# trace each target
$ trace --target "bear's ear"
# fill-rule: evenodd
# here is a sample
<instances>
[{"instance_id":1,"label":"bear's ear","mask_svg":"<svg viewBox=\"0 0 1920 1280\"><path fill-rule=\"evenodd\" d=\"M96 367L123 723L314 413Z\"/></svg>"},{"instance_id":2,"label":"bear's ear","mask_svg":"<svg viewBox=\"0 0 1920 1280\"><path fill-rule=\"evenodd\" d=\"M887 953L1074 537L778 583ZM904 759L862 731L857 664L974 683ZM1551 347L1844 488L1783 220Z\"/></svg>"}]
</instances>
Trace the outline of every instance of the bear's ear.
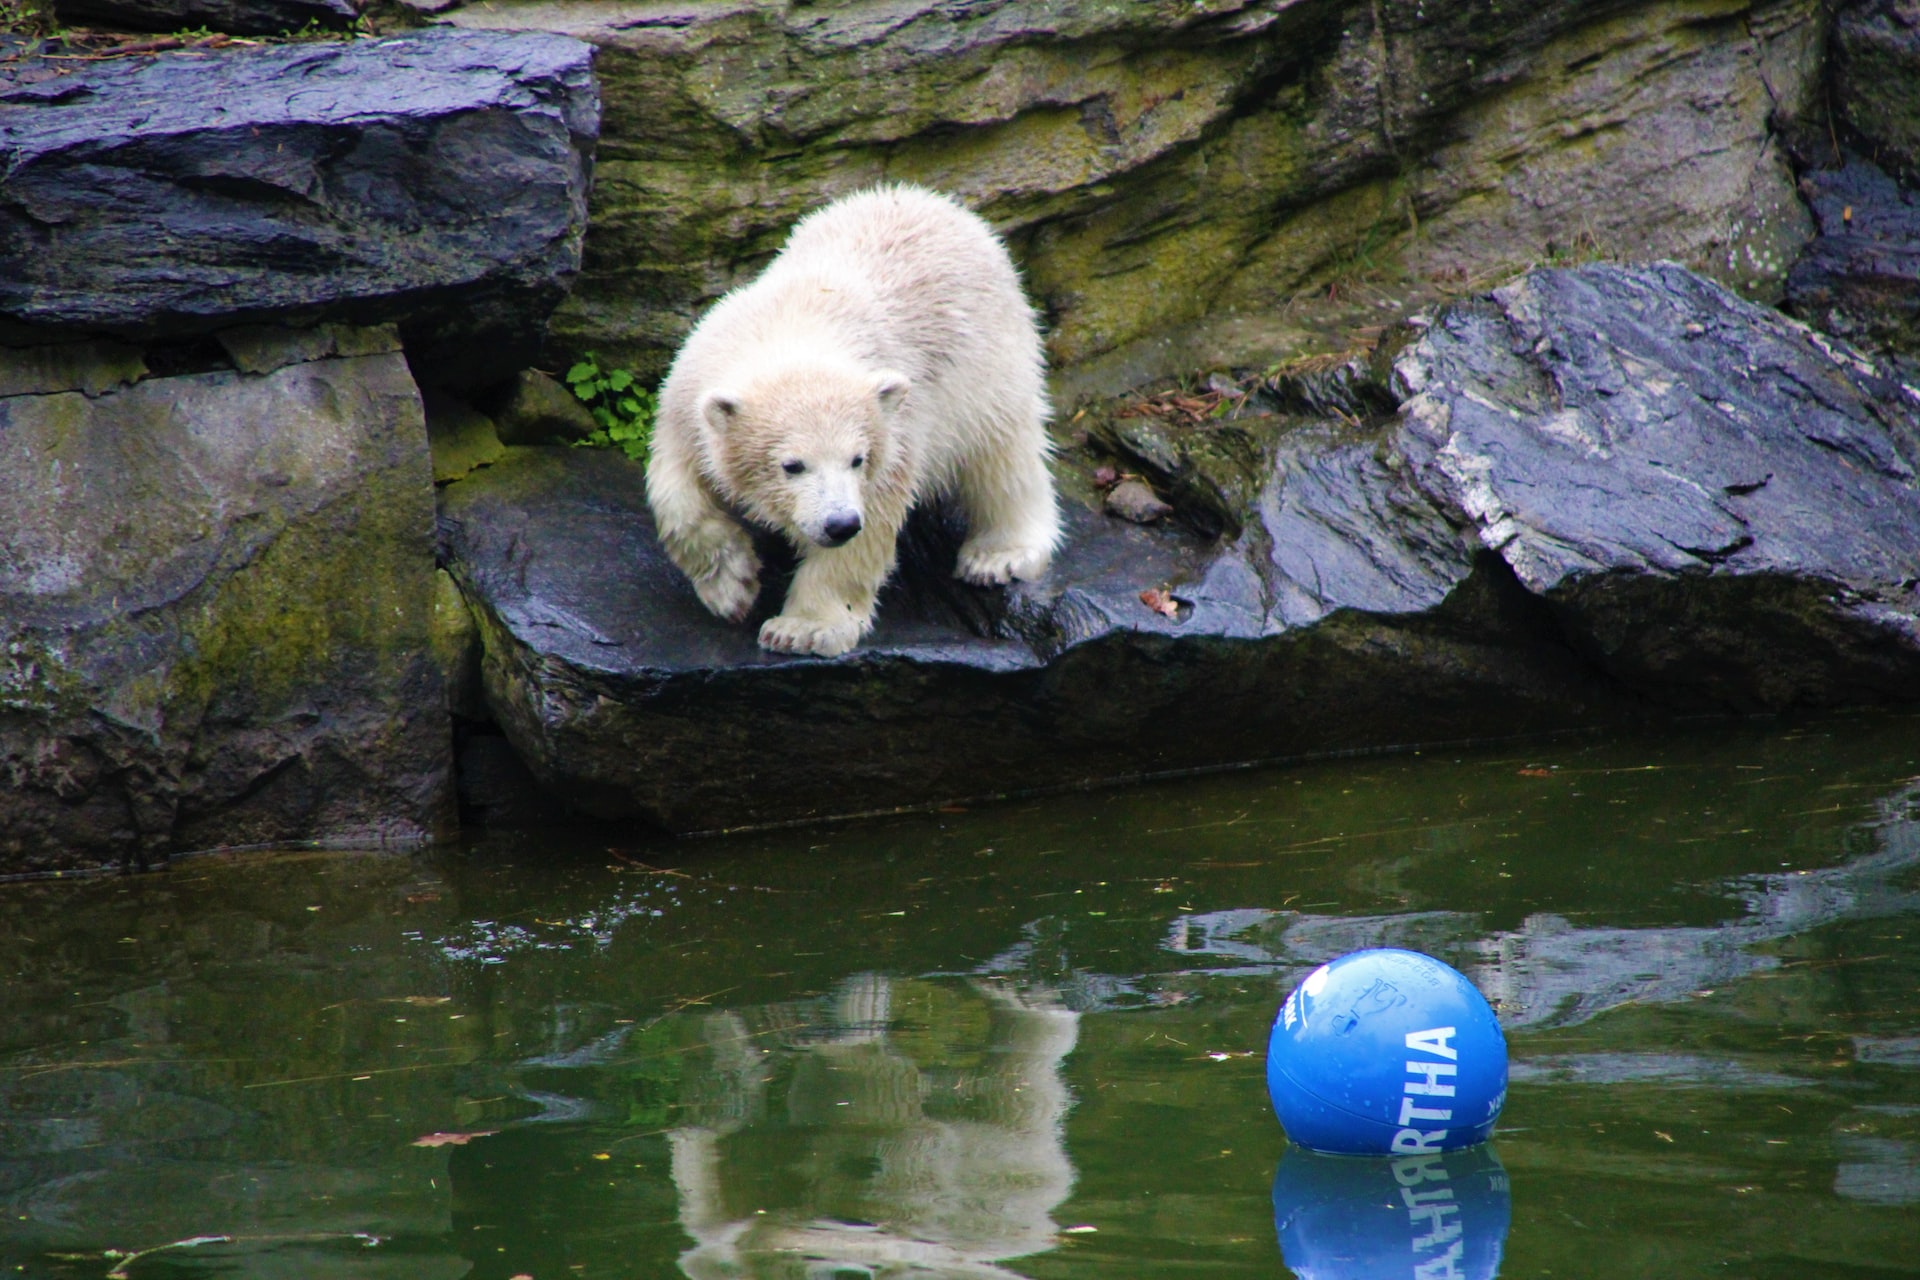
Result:
<instances>
[{"instance_id":1,"label":"bear's ear","mask_svg":"<svg viewBox=\"0 0 1920 1280\"><path fill-rule=\"evenodd\" d=\"M699 405L702 416L715 430L724 432L733 425L741 413L742 403L737 395L723 390L709 391L701 398Z\"/></svg>"},{"instance_id":2,"label":"bear's ear","mask_svg":"<svg viewBox=\"0 0 1920 1280\"><path fill-rule=\"evenodd\" d=\"M890 370L880 370L872 375L873 391L883 412L890 413L897 409L903 401L911 387L911 381L905 374Z\"/></svg>"}]
</instances>

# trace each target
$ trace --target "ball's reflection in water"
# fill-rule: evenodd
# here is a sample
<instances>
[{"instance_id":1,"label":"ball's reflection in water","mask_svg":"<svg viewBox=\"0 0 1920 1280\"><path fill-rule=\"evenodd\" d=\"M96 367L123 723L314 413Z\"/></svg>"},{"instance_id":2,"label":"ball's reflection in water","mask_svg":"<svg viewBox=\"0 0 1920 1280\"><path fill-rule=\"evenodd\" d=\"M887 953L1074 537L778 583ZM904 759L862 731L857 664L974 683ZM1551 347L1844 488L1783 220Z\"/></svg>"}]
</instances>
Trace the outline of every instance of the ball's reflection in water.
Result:
<instances>
[{"instance_id":1,"label":"ball's reflection in water","mask_svg":"<svg viewBox=\"0 0 1920 1280\"><path fill-rule=\"evenodd\" d=\"M1324 1155L1292 1146L1279 1163L1272 1190L1277 1237L1284 1262L1300 1280L1379 1280L1384 1277L1406 1277L1410 1280L1490 1280L1498 1274L1509 1227L1510 1199L1508 1176L1490 1146L1485 1144L1449 1152L1396 1158Z\"/></svg>"}]
</instances>

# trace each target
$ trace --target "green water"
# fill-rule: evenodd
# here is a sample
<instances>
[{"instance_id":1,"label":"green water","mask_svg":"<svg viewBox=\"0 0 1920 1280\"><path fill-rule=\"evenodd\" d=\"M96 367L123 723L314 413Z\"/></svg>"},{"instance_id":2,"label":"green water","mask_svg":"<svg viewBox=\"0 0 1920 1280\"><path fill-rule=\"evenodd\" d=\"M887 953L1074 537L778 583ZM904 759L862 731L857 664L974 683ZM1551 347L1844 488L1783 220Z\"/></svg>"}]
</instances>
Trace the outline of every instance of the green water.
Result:
<instances>
[{"instance_id":1,"label":"green water","mask_svg":"<svg viewBox=\"0 0 1920 1280\"><path fill-rule=\"evenodd\" d=\"M50 1277L889 1277L1284 1276L1271 1192L1286 1145L1265 1101L1262 1052L1279 999L1322 959L1370 944L1409 945L1459 965L1497 1002L1510 1040L1513 1081L1494 1152L1511 1195L1502 1276L1869 1276L1920 1271L1920 719L1858 719L1346 762L725 842L673 843L524 835L421 858L343 854L196 860L149 879L0 885L0 1273Z\"/></svg>"}]
</instances>

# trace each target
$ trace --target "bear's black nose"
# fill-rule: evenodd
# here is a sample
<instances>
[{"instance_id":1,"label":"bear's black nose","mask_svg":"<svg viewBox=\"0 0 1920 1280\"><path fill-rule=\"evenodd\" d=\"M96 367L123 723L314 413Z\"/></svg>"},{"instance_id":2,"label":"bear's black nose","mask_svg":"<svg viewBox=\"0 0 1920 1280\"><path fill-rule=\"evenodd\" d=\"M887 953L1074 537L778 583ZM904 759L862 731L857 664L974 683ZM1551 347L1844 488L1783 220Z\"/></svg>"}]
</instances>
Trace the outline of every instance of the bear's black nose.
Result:
<instances>
[{"instance_id":1,"label":"bear's black nose","mask_svg":"<svg viewBox=\"0 0 1920 1280\"><path fill-rule=\"evenodd\" d=\"M860 516L854 513L842 513L830 517L824 522L823 532L829 545L834 546L842 545L858 534L863 526Z\"/></svg>"}]
</instances>

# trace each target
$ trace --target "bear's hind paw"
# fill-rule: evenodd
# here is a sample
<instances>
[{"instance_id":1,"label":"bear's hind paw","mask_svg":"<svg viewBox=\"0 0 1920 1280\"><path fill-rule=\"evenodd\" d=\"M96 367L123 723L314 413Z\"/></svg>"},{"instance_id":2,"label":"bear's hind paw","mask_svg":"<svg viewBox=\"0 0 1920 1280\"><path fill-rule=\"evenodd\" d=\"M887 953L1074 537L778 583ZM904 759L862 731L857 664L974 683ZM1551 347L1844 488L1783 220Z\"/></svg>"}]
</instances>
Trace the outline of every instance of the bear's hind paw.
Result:
<instances>
[{"instance_id":1,"label":"bear's hind paw","mask_svg":"<svg viewBox=\"0 0 1920 1280\"><path fill-rule=\"evenodd\" d=\"M761 647L774 652L832 657L846 653L855 647L861 635L861 627L848 623L825 623L802 617L783 614L769 619L760 627L759 642Z\"/></svg>"}]
</instances>

